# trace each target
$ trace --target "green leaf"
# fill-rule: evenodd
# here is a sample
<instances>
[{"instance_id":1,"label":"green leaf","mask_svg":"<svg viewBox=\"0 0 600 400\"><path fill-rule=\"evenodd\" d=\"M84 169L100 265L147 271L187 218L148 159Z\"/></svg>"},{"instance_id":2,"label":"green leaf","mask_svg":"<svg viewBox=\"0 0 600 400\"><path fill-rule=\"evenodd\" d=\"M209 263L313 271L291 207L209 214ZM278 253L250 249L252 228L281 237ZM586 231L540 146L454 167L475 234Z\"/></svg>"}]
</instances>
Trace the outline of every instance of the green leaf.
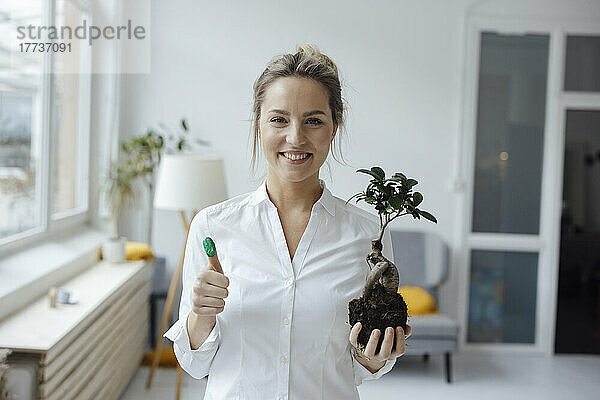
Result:
<instances>
[{"instance_id":1,"label":"green leaf","mask_svg":"<svg viewBox=\"0 0 600 400\"><path fill-rule=\"evenodd\" d=\"M181 121L181 125L183 129L183 130L187 132L188 130L188 128L186 120L183 118Z\"/></svg>"},{"instance_id":2,"label":"green leaf","mask_svg":"<svg viewBox=\"0 0 600 400\"><path fill-rule=\"evenodd\" d=\"M412 187L416 185L417 183L418 185L418 181L417 181L413 179L408 179L407 181L407 185L410 187Z\"/></svg>"},{"instance_id":3,"label":"green leaf","mask_svg":"<svg viewBox=\"0 0 600 400\"><path fill-rule=\"evenodd\" d=\"M385 173L383 169L379 167L376 166L371 168L371 172L372 172L376 175L374 175L377 179L384 180L385 178Z\"/></svg>"},{"instance_id":4,"label":"green leaf","mask_svg":"<svg viewBox=\"0 0 600 400\"><path fill-rule=\"evenodd\" d=\"M352 199L357 196L361 196L359 195L363 194L362 191L361 193L357 193L350 197L345 203L346 206L348 202Z\"/></svg>"},{"instance_id":5,"label":"green leaf","mask_svg":"<svg viewBox=\"0 0 600 400\"><path fill-rule=\"evenodd\" d=\"M417 209L418 213L422 215L425 218L432 222L437 223L437 219L431 214L425 211Z\"/></svg>"},{"instance_id":6,"label":"green leaf","mask_svg":"<svg viewBox=\"0 0 600 400\"><path fill-rule=\"evenodd\" d=\"M185 140L181 139L178 142L177 147L179 151L181 151L183 147L184 141Z\"/></svg>"},{"instance_id":7,"label":"green leaf","mask_svg":"<svg viewBox=\"0 0 600 400\"><path fill-rule=\"evenodd\" d=\"M413 195L414 202L414 206L417 206L422 202L423 198L422 194L418 192L415 192Z\"/></svg>"},{"instance_id":8,"label":"green leaf","mask_svg":"<svg viewBox=\"0 0 600 400\"><path fill-rule=\"evenodd\" d=\"M364 169L360 169L355 172L359 172L367 174L375 178L375 179L379 179L379 177L373 172L369 170Z\"/></svg>"},{"instance_id":9,"label":"green leaf","mask_svg":"<svg viewBox=\"0 0 600 400\"><path fill-rule=\"evenodd\" d=\"M403 203L402 199L398 196L394 196L390 198L389 202L392 207L397 210L398 210L402 209L403 205Z\"/></svg>"}]
</instances>

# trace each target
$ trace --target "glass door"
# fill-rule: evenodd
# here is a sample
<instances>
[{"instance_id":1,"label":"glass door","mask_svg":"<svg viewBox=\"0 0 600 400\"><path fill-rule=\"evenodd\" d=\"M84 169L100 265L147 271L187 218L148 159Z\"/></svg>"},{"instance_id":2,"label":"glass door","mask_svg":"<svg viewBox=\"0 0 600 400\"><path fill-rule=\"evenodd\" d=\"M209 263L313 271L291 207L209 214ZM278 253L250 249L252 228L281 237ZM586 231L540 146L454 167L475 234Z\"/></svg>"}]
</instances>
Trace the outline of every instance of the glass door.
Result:
<instances>
[{"instance_id":1,"label":"glass door","mask_svg":"<svg viewBox=\"0 0 600 400\"><path fill-rule=\"evenodd\" d=\"M479 31L479 44L478 83L476 97L475 133L470 206L470 220L466 243L468 272L466 344L500 344L533 346L536 342L539 266L542 243L540 239L540 218L542 207L542 183L550 38L550 34L503 34L487 31Z\"/></svg>"},{"instance_id":2,"label":"glass door","mask_svg":"<svg viewBox=\"0 0 600 400\"><path fill-rule=\"evenodd\" d=\"M560 247L554 353L600 354L600 30L593 34L582 32L568 34L566 38L562 113L565 120L563 125L565 138L562 199L561 206Z\"/></svg>"}]
</instances>

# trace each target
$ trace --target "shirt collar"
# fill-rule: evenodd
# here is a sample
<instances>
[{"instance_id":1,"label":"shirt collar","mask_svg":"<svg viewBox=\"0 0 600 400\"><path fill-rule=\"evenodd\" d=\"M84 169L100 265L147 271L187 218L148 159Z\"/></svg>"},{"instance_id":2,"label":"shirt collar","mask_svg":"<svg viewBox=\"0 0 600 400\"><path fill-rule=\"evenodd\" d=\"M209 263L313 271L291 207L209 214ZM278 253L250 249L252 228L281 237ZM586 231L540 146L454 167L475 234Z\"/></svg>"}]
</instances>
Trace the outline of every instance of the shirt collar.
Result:
<instances>
[{"instance_id":1,"label":"shirt collar","mask_svg":"<svg viewBox=\"0 0 600 400\"><path fill-rule=\"evenodd\" d=\"M335 215L334 199L333 196L322 179L319 179L320 186L323 188L322 194L315 204L321 204L325 210L333 216ZM252 195L251 204L256 205L264 201L270 201L266 189L266 179L257 189Z\"/></svg>"}]
</instances>

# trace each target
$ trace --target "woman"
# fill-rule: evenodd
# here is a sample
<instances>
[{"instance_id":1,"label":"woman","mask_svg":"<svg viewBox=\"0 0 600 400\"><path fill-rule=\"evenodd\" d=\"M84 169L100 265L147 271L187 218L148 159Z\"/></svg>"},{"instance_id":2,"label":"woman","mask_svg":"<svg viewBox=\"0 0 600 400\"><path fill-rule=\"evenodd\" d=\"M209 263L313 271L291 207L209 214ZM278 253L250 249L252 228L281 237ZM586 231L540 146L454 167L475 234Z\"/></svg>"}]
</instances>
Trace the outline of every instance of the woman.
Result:
<instances>
[{"instance_id":1,"label":"woman","mask_svg":"<svg viewBox=\"0 0 600 400\"><path fill-rule=\"evenodd\" d=\"M368 271L364 258L379 230L378 217L332 195L318 174L329 153L330 146L343 122L343 105L337 67L313 45L302 45L295 54L286 54L272 59L254 85L254 140L252 164L254 168L259 141L268 164L266 181L256 190L203 209L193 219L186 248L183 275L183 287L178 320L164 336L174 341L174 351L183 369L198 380L209 375L205 399L358 399L357 387L364 380L378 378L392 368L397 357L405 352L405 334L401 327L387 328L379 354L373 354L381 333L375 329L366 347L358 349L356 339L360 330L360 322L350 329L348 321L348 301L360 296ZM219 253L209 258L202 248L205 237L213 238ZM384 256L393 259L389 230L384 237ZM396 340L396 352L390 352Z\"/></svg>"}]
</instances>

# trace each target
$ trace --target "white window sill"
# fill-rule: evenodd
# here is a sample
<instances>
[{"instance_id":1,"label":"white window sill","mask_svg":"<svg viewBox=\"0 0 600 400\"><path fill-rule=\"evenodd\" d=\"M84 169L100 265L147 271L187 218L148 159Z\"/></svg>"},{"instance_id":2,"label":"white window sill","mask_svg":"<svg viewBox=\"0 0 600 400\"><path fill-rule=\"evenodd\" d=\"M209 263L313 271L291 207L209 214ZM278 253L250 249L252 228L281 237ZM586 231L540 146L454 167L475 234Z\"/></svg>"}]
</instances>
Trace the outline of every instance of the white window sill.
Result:
<instances>
[{"instance_id":1,"label":"white window sill","mask_svg":"<svg viewBox=\"0 0 600 400\"><path fill-rule=\"evenodd\" d=\"M69 230L69 234L45 241L38 245L0 259L0 320L47 293L52 286L57 286L66 281L97 262L99 258L99 249L108 235L104 232L84 224L80 228Z\"/></svg>"}]
</instances>

